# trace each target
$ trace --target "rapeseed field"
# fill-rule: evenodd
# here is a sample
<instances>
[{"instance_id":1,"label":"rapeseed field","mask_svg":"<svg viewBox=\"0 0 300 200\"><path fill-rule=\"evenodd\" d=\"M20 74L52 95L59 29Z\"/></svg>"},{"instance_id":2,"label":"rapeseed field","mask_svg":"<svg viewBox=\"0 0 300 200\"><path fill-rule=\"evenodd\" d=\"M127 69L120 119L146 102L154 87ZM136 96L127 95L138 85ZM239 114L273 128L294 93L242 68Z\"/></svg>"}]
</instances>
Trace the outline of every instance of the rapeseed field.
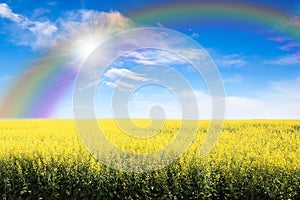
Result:
<instances>
[{"instance_id":1,"label":"rapeseed field","mask_svg":"<svg viewBox=\"0 0 300 200\"><path fill-rule=\"evenodd\" d=\"M2 120L0 124L0 193L2 199L300 199L300 121L294 120L230 120L225 122L219 137L212 151L206 157L200 157L201 145L205 138L210 121L199 121L196 138L185 153L168 166L158 170L141 173L131 173L114 169L101 163L94 158L86 148L79 135L74 120ZM99 120L99 126L114 145L125 151L136 153L145 153L165 148L176 135L181 120L167 120L161 130L157 130L157 134L148 138L139 138L124 134L112 120ZM147 126L150 121L136 119L135 124L139 127ZM129 127L137 134L140 128ZM130 156L126 162L132 162Z\"/></svg>"}]
</instances>

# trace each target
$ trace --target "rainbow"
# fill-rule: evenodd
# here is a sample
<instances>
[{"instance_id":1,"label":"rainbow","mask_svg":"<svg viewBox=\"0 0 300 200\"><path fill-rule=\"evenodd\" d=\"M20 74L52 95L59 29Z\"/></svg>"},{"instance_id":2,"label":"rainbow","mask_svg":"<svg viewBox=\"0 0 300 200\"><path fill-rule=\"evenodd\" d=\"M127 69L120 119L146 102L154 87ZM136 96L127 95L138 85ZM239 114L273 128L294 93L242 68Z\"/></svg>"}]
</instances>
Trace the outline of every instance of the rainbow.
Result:
<instances>
[{"instance_id":1,"label":"rainbow","mask_svg":"<svg viewBox=\"0 0 300 200\"><path fill-rule=\"evenodd\" d=\"M0 115L1 118L45 118L50 117L59 99L73 82L77 74L76 68L69 66L71 62L70 59L71 58L70 53L65 53L65 46L61 46L41 59L25 71L8 92L5 97L1 102L0 107L1 110Z\"/></svg>"},{"instance_id":2,"label":"rainbow","mask_svg":"<svg viewBox=\"0 0 300 200\"><path fill-rule=\"evenodd\" d=\"M55 49L49 54L42 58L33 66L28 69L16 82L9 90L0 103L0 118L44 118L51 117L58 101L61 97L74 82L76 78L77 66L70 67L72 58L70 54L65 52L69 43L65 43ZM279 11L254 4L228 3L214 3L188 2L186 3L174 3L162 4L152 7L146 7L140 10L133 10L126 15L135 22L139 24L148 24L160 22L160 23L169 22L182 23L186 20L192 20L205 23L210 20L234 22L240 22L257 26L261 26L276 30L297 40L300 40L300 26L292 23L292 16Z\"/></svg>"},{"instance_id":3,"label":"rainbow","mask_svg":"<svg viewBox=\"0 0 300 200\"><path fill-rule=\"evenodd\" d=\"M128 16L136 22L142 24L172 22L173 21L177 24L184 24L185 21L189 20L195 21L199 24L213 21L218 22L219 21L228 25L231 23L238 22L250 25L261 26L271 28L284 33L294 38L300 39L300 28L299 24L293 24L293 16L283 12L256 4L243 3L215 2L176 2L178 3L166 4L161 4L151 7L146 7L137 11L136 10L129 12Z\"/></svg>"}]
</instances>

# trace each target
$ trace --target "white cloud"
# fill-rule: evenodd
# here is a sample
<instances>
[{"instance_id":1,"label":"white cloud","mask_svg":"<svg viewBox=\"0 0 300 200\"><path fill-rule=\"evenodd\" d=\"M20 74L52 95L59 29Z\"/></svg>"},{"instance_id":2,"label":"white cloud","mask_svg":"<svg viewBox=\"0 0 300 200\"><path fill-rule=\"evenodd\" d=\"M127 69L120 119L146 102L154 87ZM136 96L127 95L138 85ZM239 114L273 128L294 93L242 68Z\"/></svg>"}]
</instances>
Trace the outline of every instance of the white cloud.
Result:
<instances>
[{"instance_id":1,"label":"white cloud","mask_svg":"<svg viewBox=\"0 0 300 200\"><path fill-rule=\"evenodd\" d=\"M240 56L236 54L231 54L233 55L227 55L222 58L220 59L222 60L219 60L220 67L234 67L236 68L244 66L246 63L245 59Z\"/></svg>"},{"instance_id":2,"label":"white cloud","mask_svg":"<svg viewBox=\"0 0 300 200\"><path fill-rule=\"evenodd\" d=\"M277 81L271 82L269 88L260 92L260 95L254 98L236 97L226 97L227 108L226 117L230 119L231 118L243 119L248 118L255 118L264 119L262 118L271 119L300 119L300 104L299 106L300 98L300 77L296 78L296 79L288 81Z\"/></svg>"},{"instance_id":3,"label":"white cloud","mask_svg":"<svg viewBox=\"0 0 300 200\"><path fill-rule=\"evenodd\" d=\"M274 81L270 83L268 88L259 92L259 94L255 97L228 96L225 98L226 104L226 110L225 117L228 119L300 119L300 77L296 78L297 79L286 81ZM211 112L212 107L211 98L208 94L205 94L200 91L194 91L198 101L199 117L208 119L211 118ZM191 105L191 109L196 107L192 106Z\"/></svg>"},{"instance_id":4,"label":"white cloud","mask_svg":"<svg viewBox=\"0 0 300 200\"><path fill-rule=\"evenodd\" d=\"M135 84L139 82L145 82L151 80L148 78L143 74L139 74L130 70L123 68L111 68L105 72L103 76L110 81L104 81L106 80L101 81L102 84L113 88L117 88L121 90L124 89L135 89Z\"/></svg>"},{"instance_id":5,"label":"white cloud","mask_svg":"<svg viewBox=\"0 0 300 200\"><path fill-rule=\"evenodd\" d=\"M132 51L122 56L125 58L131 59L131 62L142 65L172 65L185 64L189 62L193 64L198 64L202 66L207 66L205 65L210 64L210 60L205 50L199 46L195 44L195 42L188 37L180 36L172 31L168 31L159 29L141 29L132 34L138 34L136 38L141 39L140 35L150 35L146 38L142 38L144 41L139 41L135 40L135 36L127 36L126 41L126 45L134 47ZM151 47L148 50L147 47Z\"/></svg>"},{"instance_id":6,"label":"white cloud","mask_svg":"<svg viewBox=\"0 0 300 200\"><path fill-rule=\"evenodd\" d=\"M199 38L199 34L195 32L194 32L192 28L189 28L189 30L191 33L190 37L191 36L193 38Z\"/></svg>"},{"instance_id":7,"label":"white cloud","mask_svg":"<svg viewBox=\"0 0 300 200\"><path fill-rule=\"evenodd\" d=\"M199 38L199 34L194 32L193 32L191 36L193 38Z\"/></svg>"},{"instance_id":8,"label":"white cloud","mask_svg":"<svg viewBox=\"0 0 300 200\"><path fill-rule=\"evenodd\" d=\"M145 51L146 50L138 52L139 51L133 51L128 54L124 55L125 58L129 58L133 60L132 61L138 64L145 65L157 65L164 64L168 65L175 64L183 64L185 61L181 58L180 57L170 53L161 50L157 50ZM187 51L188 51L188 49L184 50Z\"/></svg>"},{"instance_id":9,"label":"white cloud","mask_svg":"<svg viewBox=\"0 0 300 200\"><path fill-rule=\"evenodd\" d=\"M299 94L300 88L300 77L296 78L297 79L286 81L272 81L270 84L270 91L268 96L276 97L276 99L278 98L282 98L289 99L289 102L292 101L300 102L300 92ZM273 90L273 94L272 92ZM281 97L282 96L284 97Z\"/></svg>"},{"instance_id":10,"label":"white cloud","mask_svg":"<svg viewBox=\"0 0 300 200\"><path fill-rule=\"evenodd\" d=\"M56 6L57 4L57 2L55 1L51 1L47 3L49 4L48 5L52 6Z\"/></svg>"},{"instance_id":11,"label":"white cloud","mask_svg":"<svg viewBox=\"0 0 300 200\"><path fill-rule=\"evenodd\" d=\"M15 22L19 22L23 19L22 18L20 15L13 13L11 9L7 4L3 3L1 3L0 6L0 15L2 18L6 18Z\"/></svg>"},{"instance_id":12,"label":"white cloud","mask_svg":"<svg viewBox=\"0 0 300 200\"><path fill-rule=\"evenodd\" d=\"M102 84L113 88L117 88L118 84L114 82L108 81L103 81Z\"/></svg>"},{"instance_id":13,"label":"white cloud","mask_svg":"<svg viewBox=\"0 0 300 200\"><path fill-rule=\"evenodd\" d=\"M292 50L300 47L300 43L294 42L290 42L288 43L283 45L278 48L285 51L291 51Z\"/></svg>"},{"instance_id":14,"label":"white cloud","mask_svg":"<svg viewBox=\"0 0 300 200\"><path fill-rule=\"evenodd\" d=\"M179 65L184 66L188 71L189 67L191 67L189 62L193 63L197 63L202 66L206 66L204 65L207 64L208 60L207 53L202 49L198 49L190 47L175 47L177 46L173 47L174 52L169 52L164 50L156 49L147 50L139 51L132 51L129 53L122 56L126 58L132 62L133 62L140 65L166 65L171 67L175 65ZM149 40L153 40L154 44L156 42L160 42L160 39L158 39L154 37L155 38L149 38ZM165 49L169 49L171 48L173 44L166 44L164 45L169 46ZM163 39L161 42L164 43Z\"/></svg>"},{"instance_id":15,"label":"white cloud","mask_svg":"<svg viewBox=\"0 0 300 200\"><path fill-rule=\"evenodd\" d=\"M277 81L271 82L268 88L259 92L259 94L255 97L228 96L225 98L226 104L226 109L225 118L228 119L300 119L300 77L296 78L296 79L288 81ZM151 107L155 105L159 105L164 108L168 118L173 118L177 119L182 117L181 112L180 102L174 101L174 97L171 93L159 92L157 89L155 94L143 93L137 93L130 105L139 111L135 111L131 107L132 117L145 117L145 113L148 113ZM178 100L182 100L183 107L189 112L195 112L195 110L198 106L199 119L211 119L212 115L212 105L211 96L195 89L194 94L188 91L177 94L176 93ZM195 95L197 99L197 105L193 104L190 100L191 95Z\"/></svg>"},{"instance_id":16,"label":"white cloud","mask_svg":"<svg viewBox=\"0 0 300 200\"><path fill-rule=\"evenodd\" d=\"M235 74L235 75L228 77L222 79L224 83L239 83L243 80L243 76L239 74Z\"/></svg>"},{"instance_id":17,"label":"white cloud","mask_svg":"<svg viewBox=\"0 0 300 200\"><path fill-rule=\"evenodd\" d=\"M26 17L19 14L13 12L7 4L3 3L0 6L0 17L5 18L10 20L14 23L10 28L12 38L14 38L14 42L19 45L30 46L34 49L42 48L48 46L52 44L52 40L58 29L56 25L48 20L38 21L33 21Z\"/></svg>"},{"instance_id":18,"label":"white cloud","mask_svg":"<svg viewBox=\"0 0 300 200\"><path fill-rule=\"evenodd\" d=\"M121 69L113 68L111 69L110 69L104 73L104 77L105 76L108 78L113 80L118 79L124 75L125 74L131 71L127 69Z\"/></svg>"},{"instance_id":19,"label":"white cloud","mask_svg":"<svg viewBox=\"0 0 300 200\"><path fill-rule=\"evenodd\" d=\"M122 89L135 89L135 85L128 83L120 80L116 82L117 86L117 88Z\"/></svg>"},{"instance_id":20,"label":"white cloud","mask_svg":"<svg viewBox=\"0 0 300 200\"><path fill-rule=\"evenodd\" d=\"M292 40L291 38L284 36L270 36L268 39L272 41L279 42L284 42Z\"/></svg>"},{"instance_id":21,"label":"white cloud","mask_svg":"<svg viewBox=\"0 0 300 200\"><path fill-rule=\"evenodd\" d=\"M118 12L108 12L110 13L96 11L92 10L76 10L74 11L70 11L65 13L62 18L59 18L56 22L60 28L62 33L67 33L69 37L74 37L74 35L94 34L98 35L101 30L102 34L111 36L111 34L126 30L130 25L129 19L123 16Z\"/></svg>"},{"instance_id":22,"label":"white cloud","mask_svg":"<svg viewBox=\"0 0 300 200\"><path fill-rule=\"evenodd\" d=\"M239 54L233 54L225 55L220 53L213 49L208 49L208 50L211 55L211 56L218 67L225 68L240 68L246 65L247 65L247 61L245 57Z\"/></svg>"},{"instance_id":23,"label":"white cloud","mask_svg":"<svg viewBox=\"0 0 300 200\"><path fill-rule=\"evenodd\" d=\"M249 119L254 118L252 119L259 118L264 118L268 117L268 115L264 113L267 108L265 102L262 101L254 98L249 98L234 96L228 96L230 97L226 97L226 118L229 119Z\"/></svg>"},{"instance_id":24,"label":"white cloud","mask_svg":"<svg viewBox=\"0 0 300 200\"><path fill-rule=\"evenodd\" d=\"M270 82L267 88L257 91L257 95L249 97L235 96L226 96L225 99L226 104L225 115L225 119L300 119L300 77L293 80L281 81L276 81ZM162 89L161 87L147 85L141 89L134 92L130 102L124 101L120 101L120 103L125 103L129 110L130 116L134 118L149 117L150 115L151 108L156 105L161 106L164 110L167 118L176 119L182 119L182 108L187 113L191 113L191 115L186 116L186 119L195 119L191 117L195 114L197 107L199 119L212 119L212 100L210 95L200 90L188 91L182 91L176 94L172 93L170 88L166 88ZM196 98L196 102L191 101L194 95ZM113 117L109 114L105 115L102 113L105 117ZM105 104L108 105L110 101ZM110 84L115 84L111 82Z\"/></svg>"},{"instance_id":25,"label":"white cloud","mask_svg":"<svg viewBox=\"0 0 300 200\"><path fill-rule=\"evenodd\" d=\"M129 19L123 16L118 12L110 12L108 13L104 12L100 12L92 10L77 10L75 11L70 11L66 13L60 18L56 22L56 23L60 30L58 34L56 40L61 41L67 40L72 41L74 46L71 47L74 49L78 49L78 54L84 54L78 56L83 56L84 60L88 54L104 41L110 37L115 34L126 30L131 27L131 23ZM89 51L84 53L83 51Z\"/></svg>"},{"instance_id":26,"label":"white cloud","mask_svg":"<svg viewBox=\"0 0 300 200\"><path fill-rule=\"evenodd\" d=\"M300 64L300 57L296 55L286 55L288 56L284 56L265 61L266 64L281 65L289 65Z\"/></svg>"},{"instance_id":27,"label":"white cloud","mask_svg":"<svg viewBox=\"0 0 300 200\"><path fill-rule=\"evenodd\" d=\"M127 69L123 68L117 69L119 68L112 68L110 69L104 73L104 76L112 80L117 80L122 78L137 81L148 81L149 79L145 77L146 76L142 74L138 74Z\"/></svg>"},{"instance_id":28,"label":"white cloud","mask_svg":"<svg viewBox=\"0 0 300 200\"><path fill-rule=\"evenodd\" d=\"M119 80L113 82L111 81L102 81L102 84L108 86L112 88L119 89L123 91L124 89L126 90L130 90L135 89L135 86L132 84Z\"/></svg>"},{"instance_id":29,"label":"white cloud","mask_svg":"<svg viewBox=\"0 0 300 200\"><path fill-rule=\"evenodd\" d=\"M119 12L110 12L108 13L91 10L80 10L70 11L62 14L62 16L54 21L50 21L44 18L39 21L31 19L18 13L14 13L8 5L3 2L0 6L0 17L8 19L12 22L8 27L13 42L18 45L29 46L35 50L40 49L50 48L55 46L63 41L71 41L78 46L72 49L78 48L88 39L93 38L95 44L100 43L108 37L115 33L126 30L130 25L129 19L125 18ZM54 2L48 2L53 5L54 5ZM83 35L86 38L82 38Z\"/></svg>"},{"instance_id":30,"label":"white cloud","mask_svg":"<svg viewBox=\"0 0 300 200\"><path fill-rule=\"evenodd\" d=\"M140 65L164 65L183 64L187 62L181 57L183 57L190 61L193 60L204 65L209 58L203 49L197 49L195 45L191 45L191 41L187 41L187 38L178 37L178 35L166 32L162 32L161 29L148 29L139 29L134 34L143 35L150 34L143 38L142 37L142 42L135 39L134 35L129 36L125 34L127 38L120 38L126 40L124 43L118 42L118 45L123 48L122 44L129 46L134 50L126 54L122 54L123 52L119 52L120 57L114 58L117 64L112 66L118 66L118 68L113 67L107 70L103 75L101 83L112 88L125 89L133 89L133 85L136 85L149 80L146 75L151 75L151 72L146 70L144 76L143 72L136 73L129 69L133 67L132 63ZM67 23L62 23L68 32L72 33L77 31L79 26L78 21L87 21L88 24L92 21L98 22L100 20L89 20L92 19L97 18L94 11L87 11L85 12L77 11L75 12L70 12L66 14ZM100 48L97 53L102 57L90 57L92 59L99 59L92 62L98 64L93 67L88 67L81 71L83 75L83 81L87 87L81 87L82 90L95 86L99 77L93 77L93 74L97 74L97 70L96 68L100 66L101 58L103 57L110 58L109 51L105 51L105 49ZM116 32L129 26L128 24L128 20L116 13L114 14L110 13L110 15L104 13L101 18L108 18L112 21L118 23L123 20L119 27L113 23L114 27L110 29L110 23L102 25L92 26L93 27L99 27L104 26L103 30L101 29L101 34L105 36L110 34L104 34L112 31ZM78 37L82 35L94 35L89 25L84 24ZM158 46L160 50L155 49L147 50L147 46L154 47ZM96 34L99 34L99 30L95 30ZM138 49L142 47L144 47L141 52ZM124 64L124 66L119 66L120 62ZM85 30L89 30L90 31L85 34ZM128 61L131 61L128 66ZM122 20L115 20L119 18Z\"/></svg>"},{"instance_id":31,"label":"white cloud","mask_svg":"<svg viewBox=\"0 0 300 200\"><path fill-rule=\"evenodd\" d=\"M201 62L201 64L206 63L208 60L207 54L208 54L205 49L195 48L190 48L186 47L188 48L179 48L175 50L179 53L177 54L185 58L189 61L198 62L196 63Z\"/></svg>"}]
</instances>

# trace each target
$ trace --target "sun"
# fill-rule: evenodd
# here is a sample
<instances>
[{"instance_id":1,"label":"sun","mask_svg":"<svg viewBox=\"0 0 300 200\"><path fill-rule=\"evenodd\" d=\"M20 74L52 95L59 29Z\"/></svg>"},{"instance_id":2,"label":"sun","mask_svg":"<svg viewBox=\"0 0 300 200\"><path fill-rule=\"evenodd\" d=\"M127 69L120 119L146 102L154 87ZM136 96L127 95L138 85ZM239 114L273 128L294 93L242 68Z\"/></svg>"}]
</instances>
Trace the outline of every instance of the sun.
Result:
<instances>
[{"instance_id":1,"label":"sun","mask_svg":"<svg viewBox=\"0 0 300 200\"><path fill-rule=\"evenodd\" d=\"M97 47L100 43L99 40L100 42L99 38L93 37L86 37L78 40L77 43L76 47L77 51L76 52L80 58L85 60Z\"/></svg>"}]
</instances>

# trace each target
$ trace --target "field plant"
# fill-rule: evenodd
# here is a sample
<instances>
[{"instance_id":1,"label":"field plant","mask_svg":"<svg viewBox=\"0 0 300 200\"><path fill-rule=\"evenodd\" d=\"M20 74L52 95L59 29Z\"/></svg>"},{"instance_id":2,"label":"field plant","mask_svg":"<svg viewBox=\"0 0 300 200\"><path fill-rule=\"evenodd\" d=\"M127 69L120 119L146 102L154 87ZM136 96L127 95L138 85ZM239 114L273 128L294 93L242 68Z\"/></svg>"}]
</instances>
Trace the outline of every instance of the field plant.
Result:
<instances>
[{"instance_id":1,"label":"field plant","mask_svg":"<svg viewBox=\"0 0 300 200\"><path fill-rule=\"evenodd\" d=\"M213 149L206 157L200 158L201 145L209 127L209 121L200 121L197 136L187 152L170 165L166 167L155 171L142 173L129 173L113 169L97 161L84 146L78 134L73 120L12 120L0 122L0 194L2 199L300 199L300 121L285 120L252 120L226 121L219 138ZM172 120L167 121L164 128L156 135L147 141L131 137L125 134L114 124L113 120L103 120L98 123L112 143L124 150L139 153L158 150L165 147L176 134L176 127L180 121ZM136 123L142 126L150 122L146 120L136 120ZM129 163L131 158L127 158Z\"/></svg>"}]
</instances>

